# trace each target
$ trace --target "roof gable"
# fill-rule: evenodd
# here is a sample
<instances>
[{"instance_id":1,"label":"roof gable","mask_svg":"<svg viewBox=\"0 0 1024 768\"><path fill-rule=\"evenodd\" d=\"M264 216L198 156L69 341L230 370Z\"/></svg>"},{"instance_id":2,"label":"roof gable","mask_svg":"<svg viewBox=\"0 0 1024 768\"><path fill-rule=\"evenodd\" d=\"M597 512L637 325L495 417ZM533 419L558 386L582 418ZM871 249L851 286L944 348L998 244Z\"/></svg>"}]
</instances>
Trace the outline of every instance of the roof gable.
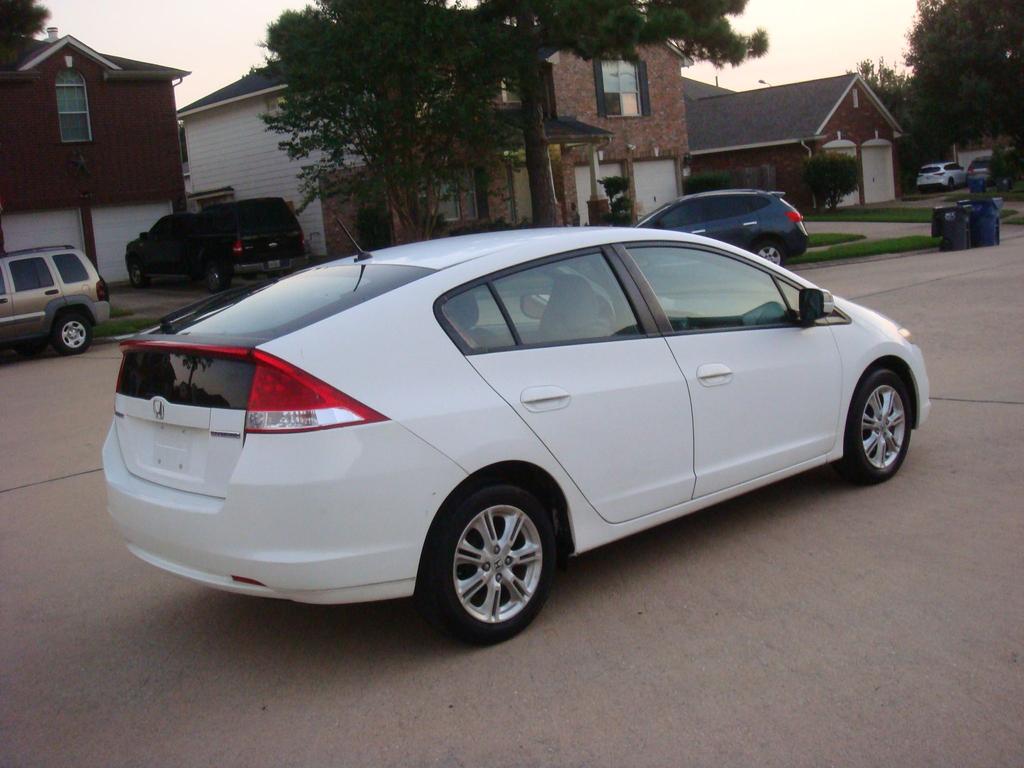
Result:
<instances>
[{"instance_id":1,"label":"roof gable","mask_svg":"<svg viewBox=\"0 0 1024 768\"><path fill-rule=\"evenodd\" d=\"M69 34L55 41L29 39L25 40L20 52L12 62L0 63L0 70L25 75L56 54L71 49L97 63L110 73L118 73L119 76L130 77L134 75L156 76L171 79L187 76L189 72L160 65L100 53Z\"/></svg>"},{"instance_id":2,"label":"roof gable","mask_svg":"<svg viewBox=\"0 0 1024 768\"><path fill-rule=\"evenodd\" d=\"M236 101L256 95L286 88L283 77L269 74L264 71L257 71L249 74L181 108L178 112L179 117L191 114L223 104Z\"/></svg>"}]
</instances>

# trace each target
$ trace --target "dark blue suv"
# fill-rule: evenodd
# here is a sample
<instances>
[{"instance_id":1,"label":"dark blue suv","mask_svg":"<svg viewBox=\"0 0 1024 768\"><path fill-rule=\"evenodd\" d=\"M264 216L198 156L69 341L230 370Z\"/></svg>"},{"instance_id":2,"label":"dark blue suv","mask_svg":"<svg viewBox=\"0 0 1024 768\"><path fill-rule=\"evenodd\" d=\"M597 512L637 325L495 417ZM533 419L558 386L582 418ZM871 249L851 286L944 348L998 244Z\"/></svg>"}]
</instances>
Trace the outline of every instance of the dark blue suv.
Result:
<instances>
[{"instance_id":1,"label":"dark blue suv","mask_svg":"<svg viewBox=\"0 0 1024 768\"><path fill-rule=\"evenodd\" d=\"M797 256L807 251L808 237L802 215L791 205L782 199L782 193L753 190L732 189L707 192L685 196L663 206L640 221L638 227L658 228L706 236L743 248L781 266L790 257Z\"/></svg>"}]
</instances>

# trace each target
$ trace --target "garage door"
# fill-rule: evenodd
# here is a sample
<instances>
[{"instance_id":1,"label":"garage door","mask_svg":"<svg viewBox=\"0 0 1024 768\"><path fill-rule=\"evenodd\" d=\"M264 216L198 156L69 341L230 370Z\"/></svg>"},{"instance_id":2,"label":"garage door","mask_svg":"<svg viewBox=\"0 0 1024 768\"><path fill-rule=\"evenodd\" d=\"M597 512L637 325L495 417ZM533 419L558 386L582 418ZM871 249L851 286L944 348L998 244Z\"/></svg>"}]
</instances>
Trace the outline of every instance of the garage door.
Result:
<instances>
[{"instance_id":1,"label":"garage door","mask_svg":"<svg viewBox=\"0 0 1024 768\"><path fill-rule=\"evenodd\" d=\"M587 201L590 197L590 166L576 166L575 171L575 177L578 207L581 225L587 225L589 221ZM621 163L600 163L599 168L599 180L611 176L619 176L623 173ZM600 197L606 197L603 187L598 184L598 192Z\"/></svg>"},{"instance_id":2,"label":"garage door","mask_svg":"<svg viewBox=\"0 0 1024 768\"><path fill-rule=\"evenodd\" d=\"M54 245L68 245L83 249L83 240L79 209L66 209L27 213L4 213L1 220L4 236L4 247L8 250Z\"/></svg>"},{"instance_id":3,"label":"garage door","mask_svg":"<svg viewBox=\"0 0 1024 768\"><path fill-rule=\"evenodd\" d=\"M872 203L889 201L895 198L894 172L893 167L892 147L890 143L884 140L872 140L862 144L861 151L864 182L864 203Z\"/></svg>"},{"instance_id":4,"label":"garage door","mask_svg":"<svg viewBox=\"0 0 1024 768\"><path fill-rule=\"evenodd\" d=\"M170 202L162 203L92 208L92 217L96 248L98 269L101 275L108 281L127 280L127 273L125 265L125 248L128 242L138 237L140 232L149 230L160 217L173 211Z\"/></svg>"},{"instance_id":5,"label":"garage door","mask_svg":"<svg viewBox=\"0 0 1024 768\"><path fill-rule=\"evenodd\" d=\"M675 160L671 159L663 160L641 161L633 163L634 168L637 216L640 217L655 210L662 205L675 199L679 196L678 191Z\"/></svg>"}]
</instances>

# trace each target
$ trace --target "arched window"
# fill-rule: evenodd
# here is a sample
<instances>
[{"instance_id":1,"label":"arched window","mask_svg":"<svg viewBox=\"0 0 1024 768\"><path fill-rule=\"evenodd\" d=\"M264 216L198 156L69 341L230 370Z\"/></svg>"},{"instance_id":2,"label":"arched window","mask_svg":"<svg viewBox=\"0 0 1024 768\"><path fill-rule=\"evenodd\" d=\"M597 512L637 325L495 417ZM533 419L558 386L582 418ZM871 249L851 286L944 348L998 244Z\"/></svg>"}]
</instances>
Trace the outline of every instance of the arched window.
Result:
<instances>
[{"instance_id":1,"label":"arched window","mask_svg":"<svg viewBox=\"0 0 1024 768\"><path fill-rule=\"evenodd\" d=\"M62 142L78 142L91 140L91 131L88 110L88 104L85 81L80 73L72 69L64 69L59 72L56 78L56 91L61 137Z\"/></svg>"}]
</instances>

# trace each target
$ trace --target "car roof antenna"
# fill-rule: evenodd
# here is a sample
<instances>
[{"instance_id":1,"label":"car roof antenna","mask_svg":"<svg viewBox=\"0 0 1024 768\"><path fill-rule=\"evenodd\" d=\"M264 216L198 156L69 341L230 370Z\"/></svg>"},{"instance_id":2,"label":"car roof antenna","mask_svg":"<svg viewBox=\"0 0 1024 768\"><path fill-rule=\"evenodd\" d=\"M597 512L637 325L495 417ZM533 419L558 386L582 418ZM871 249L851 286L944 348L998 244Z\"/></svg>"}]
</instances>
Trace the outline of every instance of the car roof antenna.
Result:
<instances>
[{"instance_id":1,"label":"car roof antenna","mask_svg":"<svg viewBox=\"0 0 1024 768\"><path fill-rule=\"evenodd\" d=\"M334 218L336 222L343 230L356 249L356 262L368 260L368 259L372 258L372 253L363 250L339 216L335 215Z\"/></svg>"}]
</instances>

